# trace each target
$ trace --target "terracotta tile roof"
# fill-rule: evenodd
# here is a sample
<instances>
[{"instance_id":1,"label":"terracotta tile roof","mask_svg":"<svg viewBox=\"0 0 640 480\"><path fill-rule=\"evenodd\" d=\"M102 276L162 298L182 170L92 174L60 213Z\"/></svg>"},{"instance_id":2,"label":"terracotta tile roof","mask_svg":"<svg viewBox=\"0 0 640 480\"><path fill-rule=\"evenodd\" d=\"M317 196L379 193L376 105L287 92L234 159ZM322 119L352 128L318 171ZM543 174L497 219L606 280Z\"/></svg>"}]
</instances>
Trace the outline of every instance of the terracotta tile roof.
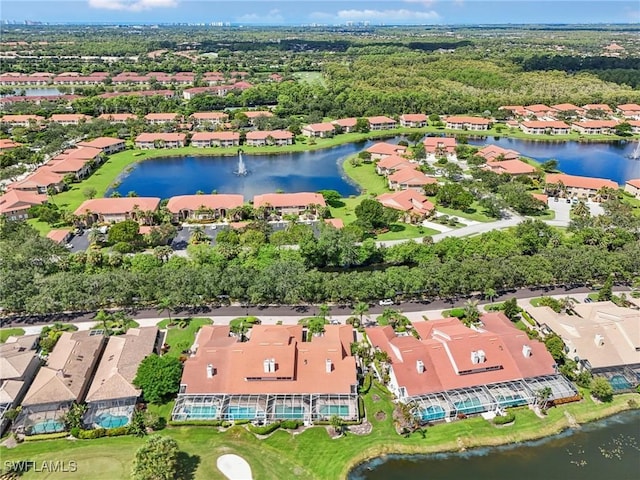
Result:
<instances>
[{"instance_id":1,"label":"terracotta tile roof","mask_svg":"<svg viewBox=\"0 0 640 480\"><path fill-rule=\"evenodd\" d=\"M9 139L0 139L0 150L7 150L15 148L24 145L21 143L15 142Z\"/></svg>"},{"instance_id":2,"label":"terracotta tile roof","mask_svg":"<svg viewBox=\"0 0 640 480\"><path fill-rule=\"evenodd\" d=\"M398 169L407 167L408 168L414 168L417 166L411 163L410 161L403 157L396 155L391 155L382 159L376 163L376 166L382 169Z\"/></svg>"},{"instance_id":3,"label":"terracotta tile roof","mask_svg":"<svg viewBox=\"0 0 640 480\"><path fill-rule=\"evenodd\" d=\"M90 160L94 159L102 154L102 149L98 147L92 146L88 146L80 145L79 144L80 148L69 149L64 151L60 157L67 159L79 159Z\"/></svg>"},{"instance_id":4,"label":"terracotta tile roof","mask_svg":"<svg viewBox=\"0 0 640 480\"><path fill-rule=\"evenodd\" d=\"M410 122L426 122L428 118L426 114L417 113L419 114L405 114L401 115L400 119L403 121Z\"/></svg>"},{"instance_id":5,"label":"terracotta tile roof","mask_svg":"<svg viewBox=\"0 0 640 480\"><path fill-rule=\"evenodd\" d=\"M92 213L105 215L122 214L132 212L137 206L140 211L152 211L157 209L160 202L160 198L150 197L123 197L119 198L97 198L84 201L74 212L75 215L84 215L87 211Z\"/></svg>"},{"instance_id":6,"label":"terracotta tile roof","mask_svg":"<svg viewBox=\"0 0 640 480\"><path fill-rule=\"evenodd\" d=\"M177 213L183 210L189 210L194 211L203 207L213 209L231 209L241 207L244 203L242 194L208 194L206 195L189 195L175 196L170 198L167 204L167 209L173 213Z\"/></svg>"},{"instance_id":7,"label":"terracotta tile roof","mask_svg":"<svg viewBox=\"0 0 640 480\"><path fill-rule=\"evenodd\" d=\"M7 123L19 123L28 122L32 120L38 123L44 120L44 117L36 115L3 115L0 121Z\"/></svg>"},{"instance_id":8,"label":"terracotta tile roof","mask_svg":"<svg viewBox=\"0 0 640 480\"><path fill-rule=\"evenodd\" d=\"M568 103L562 103L564 104L560 104L554 105L550 108L559 111L567 112L569 111L582 112L583 110L582 108L572 104Z\"/></svg>"},{"instance_id":9,"label":"terracotta tile roof","mask_svg":"<svg viewBox=\"0 0 640 480\"><path fill-rule=\"evenodd\" d=\"M196 340L198 347L196 355L185 362L182 384L186 386L185 393L270 394L308 394L351 393L357 383L355 359L350 354L350 344L353 340L353 329L348 325L326 325L323 336L315 337L309 342L302 342L302 327L297 325L257 325L252 328L249 342L237 342L235 338L229 336L229 326L204 326L200 331ZM274 360L274 371L266 372L264 361ZM206 373L209 364L214 372L210 379ZM327 372L327 362L331 366Z\"/></svg>"},{"instance_id":10,"label":"terracotta tile roof","mask_svg":"<svg viewBox=\"0 0 640 480\"><path fill-rule=\"evenodd\" d=\"M546 204L548 203L548 195L544 194L535 193L531 193L532 197Z\"/></svg>"},{"instance_id":11,"label":"terracotta tile roof","mask_svg":"<svg viewBox=\"0 0 640 480\"><path fill-rule=\"evenodd\" d=\"M515 328L501 312L482 315L484 326L478 331L464 327L456 318L413 323L422 340L410 336L397 338L390 327L366 329L370 342L388 353L392 359L391 367L399 385L405 387L409 396L513 380L555 373L553 359L541 342L530 340L525 333ZM484 360L474 364L471 356L474 351L484 351ZM419 359L425 366L424 372L419 374L416 364ZM531 356L525 357L522 350L526 346L531 349Z\"/></svg>"},{"instance_id":12,"label":"terracotta tile roof","mask_svg":"<svg viewBox=\"0 0 640 480\"><path fill-rule=\"evenodd\" d=\"M371 116L373 117L368 117L368 122L373 125L380 124L388 124L393 123L393 124L397 123L395 120L386 116Z\"/></svg>"},{"instance_id":13,"label":"terracotta tile roof","mask_svg":"<svg viewBox=\"0 0 640 480\"><path fill-rule=\"evenodd\" d=\"M572 124L584 128L613 128L620 123L616 120L587 120L579 122L575 122Z\"/></svg>"},{"instance_id":14,"label":"terracotta tile roof","mask_svg":"<svg viewBox=\"0 0 640 480\"><path fill-rule=\"evenodd\" d=\"M316 205L327 206L323 196L317 193L303 192L297 193L270 193L254 196L254 208L259 208L260 206L269 205L276 208L299 207L310 205Z\"/></svg>"},{"instance_id":15,"label":"terracotta tile roof","mask_svg":"<svg viewBox=\"0 0 640 480\"><path fill-rule=\"evenodd\" d=\"M285 130L271 130L269 131L253 131L247 132L246 137L249 140L266 140L269 136L276 140L292 139L294 136L292 132Z\"/></svg>"},{"instance_id":16,"label":"terracotta tile roof","mask_svg":"<svg viewBox=\"0 0 640 480\"><path fill-rule=\"evenodd\" d=\"M409 167L398 170L388 177L390 182L405 185L424 185L438 183L435 178L426 176L425 174L416 170L414 166Z\"/></svg>"},{"instance_id":17,"label":"terracotta tile roof","mask_svg":"<svg viewBox=\"0 0 640 480\"><path fill-rule=\"evenodd\" d=\"M302 128L305 129L310 130L316 132L330 132L335 130L335 125L329 122L325 122L323 123L317 123L306 125L306 126Z\"/></svg>"},{"instance_id":18,"label":"terracotta tile roof","mask_svg":"<svg viewBox=\"0 0 640 480\"><path fill-rule=\"evenodd\" d=\"M506 173L512 175L527 174L531 174L536 172L536 168L518 159L508 160L492 162L487 162L487 167L494 171L498 171L498 173Z\"/></svg>"},{"instance_id":19,"label":"terracotta tile roof","mask_svg":"<svg viewBox=\"0 0 640 480\"><path fill-rule=\"evenodd\" d=\"M0 196L0 215L11 211L22 210L26 210L34 205L39 205L45 203L47 200L47 196L43 194L37 194L29 191L15 190L13 189Z\"/></svg>"},{"instance_id":20,"label":"terracotta tile roof","mask_svg":"<svg viewBox=\"0 0 640 480\"><path fill-rule=\"evenodd\" d=\"M63 175L53 172L49 167L44 166L39 168L32 174L26 178L18 182L13 183L9 185L9 188L15 189L19 189L41 187L45 187L54 184L60 184L63 180Z\"/></svg>"},{"instance_id":21,"label":"terracotta tile roof","mask_svg":"<svg viewBox=\"0 0 640 480\"><path fill-rule=\"evenodd\" d=\"M423 141L425 148L426 152L433 153L439 150L443 150L449 153L454 153L457 145L456 139L453 137L426 137Z\"/></svg>"},{"instance_id":22,"label":"terracotta tile roof","mask_svg":"<svg viewBox=\"0 0 640 480\"><path fill-rule=\"evenodd\" d=\"M352 128L356 126L357 122L357 118L346 118L342 119L338 119L331 122L332 123L340 126L344 128Z\"/></svg>"},{"instance_id":23,"label":"terracotta tile roof","mask_svg":"<svg viewBox=\"0 0 640 480\"><path fill-rule=\"evenodd\" d=\"M53 172L63 174L76 173L83 169L88 161L87 159L75 158L62 158L57 160L53 159L47 164L49 169Z\"/></svg>"},{"instance_id":24,"label":"terracotta tile roof","mask_svg":"<svg viewBox=\"0 0 640 480\"><path fill-rule=\"evenodd\" d=\"M633 187L638 188L640 189L640 178L636 178L638 179L631 179L626 181L626 185L627 184Z\"/></svg>"},{"instance_id":25,"label":"terracotta tile roof","mask_svg":"<svg viewBox=\"0 0 640 480\"><path fill-rule=\"evenodd\" d=\"M88 120L92 117L82 114L54 114L50 117L50 121L55 122L77 122L83 120Z\"/></svg>"},{"instance_id":26,"label":"terracotta tile roof","mask_svg":"<svg viewBox=\"0 0 640 480\"><path fill-rule=\"evenodd\" d=\"M326 219L324 220L326 224L333 226L335 228L340 229L344 227L344 223L342 219L336 218L329 218L331 219Z\"/></svg>"},{"instance_id":27,"label":"terracotta tile roof","mask_svg":"<svg viewBox=\"0 0 640 480\"><path fill-rule=\"evenodd\" d=\"M228 115L223 112L198 112L191 114L191 118L199 120L224 120L228 119Z\"/></svg>"},{"instance_id":28,"label":"terracotta tile roof","mask_svg":"<svg viewBox=\"0 0 640 480\"><path fill-rule=\"evenodd\" d=\"M46 237L53 241L57 243L62 243L67 237L70 233L70 229L54 229L47 233Z\"/></svg>"},{"instance_id":29,"label":"terracotta tile roof","mask_svg":"<svg viewBox=\"0 0 640 480\"><path fill-rule=\"evenodd\" d=\"M527 111L537 113L546 113L553 110L553 108L543 104L535 104L533 105L526 106L523 108Z\"/></svg>"},{"instance_id":30,"label":"terracotta tile roof","mask_svg":"<svg viewBox=\"0 0 640 480\"><path fill-rule=\"evenodd\" d=\"M522 116L526 115L525 108L524 106L518 106L512 105L514 106L503 106L499 107L499 110L506 110L516 114Z\"/></svg>"},{"instance_id":31,"label":"terracotta tile roof","mask_svg":"<svg viewBox=\"0 0 640 480\"><path fill-rule=\"evenodd\" d=\"M612 112L612 110L610 106L606 104L587 104L582 107L586 110L601 110L607 112Z\"/></svg>"},{"instance_id":32,"label":"terracotta tile roof","mask_svg":"<svg viewBox=\"0 0 640 480\"><path fill-rule=\"evenodd\" d=\"M250 119L254 119L260 117L273 117L273 113L269 111L244 111L246 112L241 112L243 113Z\"/></svg>"},{"instance_id":33,"label":"terracotta tile roof","mask_svg":"<svg viewBox=\"0 0 640 480\"><path fill-rule=\"evenodd\" d=\"M403 190L403 191L381 194L376 198L386 207L407 212L414 211L417 213L427 214L434 210L435 208L434 204L429 201L426 196L421 193L414 190Z\"/></svg>"},{"instance_id":34,"label":"terracotta tile roof","mask_svg":"<svg viewBox=\"0 0 640 480\"><path fill-rule=\"evenodd\" d=\"M108 121L120 121L135 120L138 118L136 115L128 113L110 113L106 114L101 114L97 119L102 119Z\"/></svg>"},{"instance_id":35,"label":"terracotta tile roof","mask_svg":"<svg viewBox=\"0 0 640 480\"><path fill-rule=\"evenodd\" d=\"M570 127L565 122L559 121L524 121L520 124L528 128L552 128L563 129L567 129Z\"/></svg>"},{"instance_id":36,"label":"terracotta tile roof","mask_svg":"<svg viewBox=\"0 0 640 480\"><path fill-rule=\"evenodd\" d=\"M86 402L92 402L139 396L141 391L134 386L132 382L136 375L138 367L142 360L153 352L158 332L158 327L143 327L129 329L126 334L118 336L110 336L86 397Z\"/></svg>"},{"instance_id":37,"label":"terracotta tile roof","mask_svg":"<svg viewBox=\"0 0 640 480\"><path fill-rule=\"evenodd\" d=\"M479 150L476 154L484 158L488 161L491 161L498 157L502 155L505 160L511 160L520 158L520 153L514 150L505 149L497 145L489 145Z\"/></svg>"},{"instance_id":38,"label":"terracotta tile roof","mask_svg":"<svg viewBox=\"0 0 640 480\"><path fill-rule=\"evenodd\" d=\"M195 141L228 140L235 140L239 141L241 135L237 132L228 132L197 132L192 135L191 142Z\"/></svg>"},{"instance_id":39,"label":"terracotta tile roof","mask_svg":"<svg viewBox=\"0 0 640 480\"><path fill-rule=\"evenodd\" d=\"M182 133L142 133L136 137L135 142L153 142L157 140L159 141L172 142L182 142L184 143L186 139L186 135Z\"/></svg>"},{"instance_id":40,"label":"terracotta tile roof","mask_svg":"<svg viewBox=\"0 0 640 480\"><path fill-rule=\"evenodd\" d=\"M487 125L491 123L491 120L479 117L463 116L450 116L446 118L446 123L467 123L475 125Z\"/></svg>"},{"instance_id":41,"label":"terracotta tile roof","mask_svg":"<svg viewBox=\"0 0 640 480\"><path fill-rule=\"evenodd\" d=\"M116 138L108 137L99 137L90 141L78 143L78 146L91 147L98 148L96 149L101 149L124 143L124 140Z\"/></svg>"},{"instance_id":42,"label":"terracotta tile roof","mask_svg":"<svg viewBox=\"0 0 640 480\"><path fill-rule=\"evenodd\" d=\"M145 120L156 121L168 121L170 122L179 120L180 116L178 113L151 113L144 116Z\"/></svg>"},{"instance_id":43,"label":"terracotta tile roof","mask_svg":"<svg viewBox=\"0 0 640 480\"><path fill-rule=\"evenodd\" d=\"M618 190L618 184L610 180L599 178L586 177L563 174L547 174L545 180L545 184L556 184L561 183L568 187L584 188L585 189L598 190L604 187L615 189Z\"/></svg>"},{"instance_id":44,"label":"terracotta tile roof","mask_svg":"<svg viewBox=\"0 0 640 480\"><path fill-rule=\"evenodd\" d=\"M618 105L617 108L618 109L623 112L640 112L640 105L632 103L628 103L630 104L626 104Z\"/></svg>"},{"instance_id":45,"label":"terracotta tile roof","mask_svg":"<svg viewBox=\"0 0 640 480\"><path fill-rule=\"evenodd\" d=\"M366 149L366 151L372 154L387 155L396 155L404 153L407 151L407 147L388 143L384 142L379 142Z\"/></svg>"}]
</instances>

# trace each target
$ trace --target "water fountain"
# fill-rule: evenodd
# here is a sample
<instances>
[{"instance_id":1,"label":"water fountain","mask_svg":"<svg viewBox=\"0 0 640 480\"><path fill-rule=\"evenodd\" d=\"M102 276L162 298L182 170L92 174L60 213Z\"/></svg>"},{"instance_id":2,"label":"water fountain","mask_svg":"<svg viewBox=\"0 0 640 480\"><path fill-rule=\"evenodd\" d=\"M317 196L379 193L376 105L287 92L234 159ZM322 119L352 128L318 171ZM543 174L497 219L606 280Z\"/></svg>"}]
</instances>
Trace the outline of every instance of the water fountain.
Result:
<instances>
[{"instance_id":1,"label":"water fountain","mask_svg":"<svg viewBox=\"0 0 640 480\"><path fill-rule=\"evenodd\" d=\"M238 152L238 163L237 170L233 172L238 176L245 176L249 173L243 161L242 155L242 151L240 149Z\"/></svg>"},{"instance_id":2,"label":"water fountain","mask_svg":"<svg viewBox=\"0 0 640 480\"><path fill-rule=\"evenodd\" d=\"M634 150L630 156L630 158L636 160L640 159L640 141L639 141L636 146Z\"/></svg>"}]
</instances>

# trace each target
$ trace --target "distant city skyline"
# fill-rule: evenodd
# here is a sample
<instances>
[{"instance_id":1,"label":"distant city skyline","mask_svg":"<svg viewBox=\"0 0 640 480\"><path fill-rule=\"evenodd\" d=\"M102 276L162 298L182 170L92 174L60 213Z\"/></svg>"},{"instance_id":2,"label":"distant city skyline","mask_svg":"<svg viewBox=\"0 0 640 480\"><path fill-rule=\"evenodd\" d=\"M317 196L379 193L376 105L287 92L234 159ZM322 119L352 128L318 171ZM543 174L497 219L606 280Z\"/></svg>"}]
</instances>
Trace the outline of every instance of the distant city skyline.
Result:
<instances>
[{"instance_id":1,"label":"distant city skyline","mask_svg":"<svg viewBox=\"0 0 640 480\"><path fill-rule=\"evenodd\" d=\"M566 0L562 1L544 0L376 0L283 1L267 0L78 0L3 0L0 18L3 22L17 22L32 21L48 23L174 23L256 25L345 25L349 24L394 25L523 24L575 24L640 23L640 2L636 0Z\"/></svg>"}]
</instances>

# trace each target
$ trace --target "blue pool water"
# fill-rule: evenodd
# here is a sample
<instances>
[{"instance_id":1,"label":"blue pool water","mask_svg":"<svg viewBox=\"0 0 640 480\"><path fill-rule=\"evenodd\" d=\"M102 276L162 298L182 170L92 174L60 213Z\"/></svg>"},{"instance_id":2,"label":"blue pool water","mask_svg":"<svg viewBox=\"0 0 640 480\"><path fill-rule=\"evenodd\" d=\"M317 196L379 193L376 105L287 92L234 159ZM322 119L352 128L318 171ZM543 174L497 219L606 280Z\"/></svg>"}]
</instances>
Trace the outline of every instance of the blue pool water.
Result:
<instances>
[{"instance_id":1,"label":"blue pool water","mask_svg":"<svg viewBox=\"0 0 640 480\"><path fill-rule=\"evenodd\" d=\"M511 407L516 406L523 405L527 403L526 399L520 396L515 395L513 396L499 396L497 397L499 405L503 407Z\"/></svg>"},{"instance_id":2,"label":"blue pool water","mask_svg":"<svg viewBox=\"0 0 640 480\"><path fill-rule=\"evenodd\" d=\"M321 415L330 416L334 415L343 416L349 416L349 405L324 405L319 408L319 412Z\"/></svg>"},{"instance_id":3,"label":"blue pool water","mask_svg":"<svg viewBox=\"0 0 640 480\"><path fill-rule=\"evenodd\" d=\"M280 405L275 406L275 414L276 418L280 419L297 420L304 420L304 407L298 406L291 407Z\"/></svg>"},{"instance_id":4,"label":"blue pool water","mask_svg":"<svg viewBox=\"0 0 640 480\"><path fill-rule=\"evenodd\" d=\"M121 427L125 425L129 422L129 417L125 416L119 416L113 415L109 413L105 413L96 417L96 424L105 429Z\"/></svg>"},{"instance_id":5,"label":"blue pool water","mask_svg":"<svg viewBox=\"0 0 640 480\"><path fill-rule=\"evenodd\" d=\"M216 415L217 411L217 406L192 406L185 410L186 415L187 413L187 418L197 420L203 420L214 419Z\"/></svg>"},{"instance_id":6,"label":"blue pool water","mask_svg":"<svg viewBox=\"0 0 640 480\"><path fill-rule=\"evenodd\" d=\"M254 407L230 406L227 411L228 419L240 420L253 419L256 417L256 410Z\"/></svg>"},{"instance_id":7,"label":"blue pool water","mask_svg":"<svg viewBox=\"0 0 640 480\"><path fill-rule=\"evenodd\" d=\"M441 406L437 405L432 405L425 408L422 412L420 416L421 420L426 421L431 421L444 419L446 415L445 410Z\"/></svg>"},{"instance_id":8,"label":"blue pool water","mask_svg":"<svg viewBox=\"0 0 640 480\"><path fill-rule=\"evenodd\" d=\"M620 375L614 375L609 381L609 382L614 390L625 390L630 389L633 387L632 386L629 382L624 376Z\"/></svg>"},{"instance_id":9,"label":"blue pool water","mask_svg":"<svg viewBox=\"0 0 640 480\"><path fill-rule=\"evenodd\" d=\"M56 420L52 419L48 419L37 423L32 426L31 430L31 434L37 434L52 433L57 432L64 431L65 426L63 422Z\"/></svg>"},{"instance_id":10,"label":"blue pool water","mask_svg":"<svg viewBox=\"0 0 640 480\"><path fill-rule=\"evenodd\" d=\"M459 402L453 403L458 413L470 414L484 412L486 409L478 398L472 398Z\"/></svg>"}]
</instances>

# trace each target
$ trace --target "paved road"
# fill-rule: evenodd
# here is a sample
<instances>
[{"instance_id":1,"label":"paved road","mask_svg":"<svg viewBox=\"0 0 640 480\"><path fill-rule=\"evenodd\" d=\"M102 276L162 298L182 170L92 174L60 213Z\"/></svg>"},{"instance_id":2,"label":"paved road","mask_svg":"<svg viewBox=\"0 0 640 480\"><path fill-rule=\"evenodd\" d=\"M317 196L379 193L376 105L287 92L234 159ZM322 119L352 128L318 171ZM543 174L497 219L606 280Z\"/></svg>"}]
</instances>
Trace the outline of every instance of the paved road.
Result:
<instances>
[{"instance_id":1,"label":"paved road","mask_svg":"<svg viewBox=\"0 0 640 480\"><path fill-rule=\"evenodd\" d=\"M172 316L202 316L233 317L249 315L274 317L309 316L317 314L317 306L313 305L283 306L272 305L264 306L245 306L236 304L228 306L204 306L176 311ZM91 321L95 319L95 312L78 312L80 313L42 315L0 319L0 327L49 324L58 321L74 323ZM436 299L432 300L400 302L392 307L407 313L440 310L463 306L468 299L483 300L480 295L445 299ZM522 299L538 297L542 295L566 295L592 292L590 288L582 286L569 287L535 288L528 288L504 292L492 301L497 302L512 298ZM129 311L130 316L135 319L160 318L167 318L167 312L163 310L149 309L142 309ZM331 305L331 316L349 316L352 311L352 305ZM374 315L381 314L384 308L376 303L371 305L369 314ZM614 291L626 291L629 287L623 286L615 286Z\"/></svg>"}]
</instances>

